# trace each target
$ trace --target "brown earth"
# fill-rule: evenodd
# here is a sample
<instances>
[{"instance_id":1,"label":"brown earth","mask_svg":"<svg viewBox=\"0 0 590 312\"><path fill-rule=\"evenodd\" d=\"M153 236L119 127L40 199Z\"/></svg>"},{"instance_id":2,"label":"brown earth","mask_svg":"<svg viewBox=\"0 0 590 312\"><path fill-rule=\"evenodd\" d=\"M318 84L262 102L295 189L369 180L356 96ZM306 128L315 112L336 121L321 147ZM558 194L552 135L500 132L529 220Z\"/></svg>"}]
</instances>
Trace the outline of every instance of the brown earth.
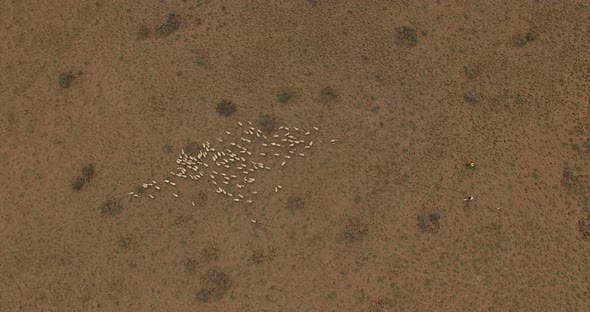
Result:
<instances>
[{"instance_id":1,"label":"brown earth","mask_svg":"<svg viewBox=\"0 0 590 312\"><path fill-rule=\"evenodd\" d=\"M97 1L3 1L0 11L0 173L2 190L0 194L0 311L590 311L590 8L587 1L197 1ZM266 190L250 205L218 195L205 183L178 181L180 197L134 198L129 191L143 192L142 183L167 176L182 148L197 150L202 142L213 141L228 131L238 131L237 120L254 122L266 133L276 133L279 126L319 128L317 144L303 157L261 176L253 185ZM277 193L271 188L279 183L284 187Z\"/></svg>"}]
</instances>

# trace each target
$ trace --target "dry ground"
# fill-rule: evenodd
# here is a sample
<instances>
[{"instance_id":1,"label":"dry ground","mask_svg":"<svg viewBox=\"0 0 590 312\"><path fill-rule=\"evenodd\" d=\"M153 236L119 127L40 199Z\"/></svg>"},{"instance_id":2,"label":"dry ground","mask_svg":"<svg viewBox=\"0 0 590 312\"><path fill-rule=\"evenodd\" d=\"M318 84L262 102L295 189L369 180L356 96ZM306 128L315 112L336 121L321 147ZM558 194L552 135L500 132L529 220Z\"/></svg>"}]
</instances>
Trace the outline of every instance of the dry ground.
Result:
<instances>
[{"instance_id":1,"label":"dry ground","mask_svg":"<svg viewBox=\"0 0 590 312\"><path fill-rule=\"evenodd\" d=\"M549 1L238 1L15 1L3 0L0 6L0 188L0 311L590 311L590 6L583 0ZM218 195L204 184L184 183L178 187L196 203L195 207L168 197L134 199L126 194L146 181L163 178L174 166L179 151L193 142L213 141L228 129L236 129L238 120L251 120L272 133L278 125L320 127L323 139L339 138L338 144L319 144L308 156L259 180L261 188L282 183L282 192L262 194L253 205L238 204ZM464 166L474 160L476 168Z\"/></svg>"}]
</instances>

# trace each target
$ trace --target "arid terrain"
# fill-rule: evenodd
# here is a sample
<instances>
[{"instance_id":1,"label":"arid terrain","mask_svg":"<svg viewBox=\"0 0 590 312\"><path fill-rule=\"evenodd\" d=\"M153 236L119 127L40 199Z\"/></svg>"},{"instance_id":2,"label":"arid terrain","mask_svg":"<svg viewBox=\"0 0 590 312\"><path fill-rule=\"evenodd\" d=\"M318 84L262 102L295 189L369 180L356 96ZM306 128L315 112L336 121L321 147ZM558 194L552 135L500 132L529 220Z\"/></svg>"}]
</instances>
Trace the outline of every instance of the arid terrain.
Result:
<instances>
[{"instance_id":1,"label":"arid terrain","mask_svg":"<svg viewBox=\"0 0 590 312\"><path fill-rule=\"evenodd\" d=\"M416 311L569 311L590 311L590 3L583 0L402 1L302 0L279 1L213 0L131 1L1 1L0 6L0 311Z\"/></svg>"}]
</instances>

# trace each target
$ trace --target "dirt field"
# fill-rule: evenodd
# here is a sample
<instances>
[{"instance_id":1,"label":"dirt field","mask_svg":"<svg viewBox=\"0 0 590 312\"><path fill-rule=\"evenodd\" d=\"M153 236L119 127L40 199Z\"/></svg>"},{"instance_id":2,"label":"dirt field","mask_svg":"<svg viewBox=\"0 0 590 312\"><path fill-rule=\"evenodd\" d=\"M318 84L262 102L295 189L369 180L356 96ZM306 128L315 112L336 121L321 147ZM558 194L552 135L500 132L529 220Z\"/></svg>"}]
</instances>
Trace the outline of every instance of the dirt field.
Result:
<instances>
[{"instance_id":1,"label":"dirt field","mask_svg":"<svg viewBox=\"0 0 590 312\"><path fill-rule=\"evenodd\" d=\"M1 1L0 8L0 187L0 311L590 311L590 4L583 0L547 1L330 1L326 0L252 1L185 0L181 1Z\"/></svg>"}]
</instances>

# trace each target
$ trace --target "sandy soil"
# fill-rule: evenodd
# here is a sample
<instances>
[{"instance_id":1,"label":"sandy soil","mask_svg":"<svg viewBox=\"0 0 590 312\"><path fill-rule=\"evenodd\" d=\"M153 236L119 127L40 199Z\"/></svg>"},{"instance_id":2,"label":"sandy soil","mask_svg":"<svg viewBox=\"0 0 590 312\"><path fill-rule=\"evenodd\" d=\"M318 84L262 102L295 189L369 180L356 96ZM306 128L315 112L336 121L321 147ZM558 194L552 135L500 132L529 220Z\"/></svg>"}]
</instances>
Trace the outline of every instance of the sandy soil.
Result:
<instances>
[{"instance_id":1,"label":"sandy soil","mask_svg":"<svg viewBox=\"0 0 590 312\"><path fill-rule=\"evenodd\" d=\"M4 1L0 4L0 178L0 311L590 311L590 7L587 1L206 1ZM235 152L247 162L268 157L267 168L247 172L257 180L231 195L217 193L209 175L222 182L221 172L238 170L238 161L219 166L211 158L202 178L170 176L187 165L175 162L183 150L196 158L206 141L220 149L230 143L242 144L252 154ZM278 161L289 153L286 143L300 145L306 156L294 155L283 167ZM264 147L260 133L285 145ZM237 197L246 188L251 199ZM236 135L252 136L247 144Z\"/></svg>"}]
</instances>

